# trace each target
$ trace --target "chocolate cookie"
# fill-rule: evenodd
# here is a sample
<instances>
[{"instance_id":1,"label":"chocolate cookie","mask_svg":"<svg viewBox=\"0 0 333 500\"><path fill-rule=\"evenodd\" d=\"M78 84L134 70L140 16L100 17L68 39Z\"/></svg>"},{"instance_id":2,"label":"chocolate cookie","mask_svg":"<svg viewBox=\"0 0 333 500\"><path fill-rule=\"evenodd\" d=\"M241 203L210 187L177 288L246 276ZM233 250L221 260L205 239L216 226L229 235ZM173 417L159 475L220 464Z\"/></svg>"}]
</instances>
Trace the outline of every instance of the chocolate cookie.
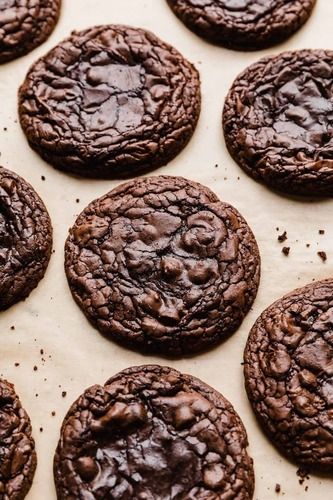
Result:
<instances>
[{"instance_id":1,"label":"chocolate cookie","mask_svg":"<svg viewBox=\"0 0 333 500\"><path fill-rule=\"evenodd\" d=\"M260 260L256 241L250 229L240 214L233 207L220 201L208 188L180 177L157 176L132 181L121 185L101 198L94 201L82 212L71 230L65 246L65 268L73 297L89 319L103 334L132 348L144 351L178 355L197 352L215 344L237 329L253 302L258 289Z\"/></svg>"},{"instance_id":2,"label":"chocolate cookie","mask_svg":"<svg viewBox=\"0 0 333 500\"><path fill-rule=\"evenodd\" d=\"M237 50L258 50L276 44L286 39L300 28L308 19L317 0L167 0L170 7L189 29L209 41Z\"/></svg>"},{"instance_id":3,"label":"chocolate cookie","mask_svg":"<svg viewBox=\"0 0 333 500\"><path fill-rule=\"evenodd\" d=\"M24 499L31 486L35 471L37 461L35 449L35 444L31 434L32 432L30 420L26 412L22 407L18 397L14 390L14 386L5 380L0 380L0 498L4 500L20 500Z\"/></svg>"},{"instance_id":4,"label":"chocolate cookie","mask_svg":"<svg viewBox=\"0 0 333 500\"><path fill-rule=\"evenodd\" d=\"M46 208L36 192L26 181L14 173L0 166L0 310L6 309L15 303L26 298L37 285L44 275L49 261L52 245L52 227Z\"/></svg>"},{"instance_id":5,"label":"chocolate cookie","mask_svg":"<svg viewBox=\"0 0 333 500\"><path fill-rule=\"evenodd\" d=\"M0 63L6 62L12 60L29 52L44 42L49 36L57 23L60 11L61 0L1 0L0 5Z\"/></svg>"},{"instance_id":6,"label":"chocolate cookie","mask_svg":"<svg viewBox=\"0 0 333 500\"><path fill-rule=\"evenodd\" d=\"M250 500L253 494L254 484L253 463L247 452L247 435L242 423L232 406L223 396L200 380L167 367L148 365L124 370L107 381L104 386L96 385L90 388L72 405L62 425L61 436L55 455L54 472L58 500L77 498L106 499L153 499L188 500L225 499Z\"/></svg>"},{"instance_id":7,"label":"chocolate cookie","mask_svg":"<svg viewBox=\"0 0 333 500\"><path fill-rule=\"evenodd\" d=\"M333 130L332 126L333 106L332 101L333 51L315 50L303 50L283 53L277 56L263 59L246 69L235 81L226 100L223 115L223 124L226 143L230 153L238 164L252 177L286 193L292 193L300 195L333 195Z\"/></svg>"},{"instance_id":8,"label":"chocolate cookie","mask_svg":"<svg viewBox=\"0 0 333 500\"><path fill-rule=\"evenodd\" d=\"M109 178L135 174L139 171L155 168L165 164L177 155L188 142L194 131L200 111L200 85L198 72L179 52L148 31L124 26L111 25L95 27L81 32L74 32L72 36L58 45L32 67L19 91L19 111L21 124L31 146L47 161L57 168L84 176Z\"/></svg>"},{"instance_id":9,"label":"chocolate cookie","mask_svg":"<svg viewBox=\"0 0 333 500\"><path fill-rule=\"evenodd\" d=\"M251 331L245 351L245 377L247 393L259 422L275 445L284 453L300 464L324 471L332 472L333 460L332 410L333 394L333 280L324 280L294 291L269 307L258 319Z\"/></svg>"}]
</instances>

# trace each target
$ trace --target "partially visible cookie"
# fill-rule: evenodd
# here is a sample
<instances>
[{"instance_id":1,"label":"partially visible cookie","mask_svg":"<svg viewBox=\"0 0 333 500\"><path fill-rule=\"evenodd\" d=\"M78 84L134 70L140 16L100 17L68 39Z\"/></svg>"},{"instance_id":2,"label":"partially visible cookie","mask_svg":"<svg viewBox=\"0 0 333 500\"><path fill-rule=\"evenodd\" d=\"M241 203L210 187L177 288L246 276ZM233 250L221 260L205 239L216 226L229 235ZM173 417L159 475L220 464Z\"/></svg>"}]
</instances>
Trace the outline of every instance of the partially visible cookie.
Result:
<instances>
[{"instance_id":1,"label":"partially visible cookie","mask_svg":"<svg viewBox=\"0 0 333 500\"><path fill-rule=\"evenodd\" d=\"M133 175L140 171L156 168L167 163L181 151L193 134L200 111L200 84L198 72L178 51L149 32L141 29L118 25L97 26L80 32L75 32L33 65L19 91L19 112L21 124L31 146L48 162L57 168L84 176L109 178Z\"/></svg>"},{"instance_id":2,"label":"partially visible cookie","mask_svg":"<svg viewBox=\"0 0 333 500\"><path fill-rule=\"evenodd\" d=\"M2 0L0 3L0 64L24 55L43 43L49 36L57 23L60 11L61 0Z\"/></svg>"},{"instance_id":3,"label":"partially visible cookie","mask_svg":"<svg viewBox=\"0 0 333 500\"><path fill-rule=\"evenodd\" d=\"M244 356L245 366L245 380L248 396L259 422L273 443L285 454L301 465L324 471L332 472L333 462L332 408L333 402L333 280L324 280L294 291L276 302L263 312L250 332Z\"/></svg>"},{"instance_id":4,"label":"partially visible cookie","mask_svg":"<svg viewBox=\"0 0 333 500\"><path fill-rule=\"evenodd\" d=\"M299 29L308 19L317 0L166 0L174 12L184 23L192 31L211 42L219 44L228 48L239 50L253 50L262 49L281 42Z\"/></svg>"},{"instance_id":5,"label":"partially visible cookie","mask_svg":"<svg viewBox=\"0 0 333 500\"><path fill-rule=\"evenodd\" d=\"M26 412L22 407L18 397L14 390L14 386L5 380L1 379L0 382L0 498L4 500L20 500L24 499L29 490L32 483L36 467L37 461L30 420Z\"/></svg>"},{"instance_id":6,"label":"partially visible cookie","mask_svg":"<svg viewBox=\"0 0 333 500\"><path fill-rule=\"evenodd\" d=\"M90 321L105 335L134 349L170 355L190 354L200 351L221 341L237 329L254 301L259 283L260 259L256 241L247 223L235 208L220 201L215 194L206 187L180 177L156 176L138 179L121 185L104 196L92 202L80 215L71 229L65 247L65 269L73 297Z\"/></svg>"},{"instance_id":7,"label":"partially visible cookie","mask_svg":"<svg viewBox=\"0 0 333 500\"><path fill-rule=\"evenodd\" d=\"M54 462L54 473L58 500L82 498L111 499L175 499L202 500L211 499L250 500L253 494L254 484L253 463L247 452L247 436L243 424L231 405L222 395L196 378L167 367L149 365L129 368L112 377L104 386L96 385L88 389L71 407L64 420Z\"/></svg>"},{"instance_id":8,"label":"partially visible cookie","mask_svg":"<svg viewBox=\"0 0 333 500\"><path fill-rule=\"evenodd\" d=\"M15 303L26 298L37 285L44 275L49 261L52 247L52 228L50 218L42 201L31 185L18 175L0 166L0 310L6 309Z\"/></svg>"},{"instance_id":9,"label":"partially visible cookie","mask_svg":"<svg viewBox=\"0 0 333 500\"><path fill-rule=\"evenodd\" d=\"M235 81L226 99L223 115L223 126L226 143L229 151L235 160L250 176L274 188L287 193L312 196L321 195L333 196L333 136L332 132L333 98L332 82L333 72L333 50L301 50L282 53L276 56L265 58L247 68Z\"/></svg>"}]
</instances>

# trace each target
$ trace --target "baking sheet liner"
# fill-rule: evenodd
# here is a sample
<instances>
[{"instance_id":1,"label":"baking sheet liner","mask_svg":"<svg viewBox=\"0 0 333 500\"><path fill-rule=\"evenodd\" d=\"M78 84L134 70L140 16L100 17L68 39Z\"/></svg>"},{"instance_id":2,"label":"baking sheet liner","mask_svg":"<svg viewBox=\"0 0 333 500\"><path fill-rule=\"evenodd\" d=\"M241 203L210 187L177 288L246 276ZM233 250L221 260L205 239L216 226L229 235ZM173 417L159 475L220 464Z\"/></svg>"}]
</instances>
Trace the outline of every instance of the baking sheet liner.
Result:
<instances>
[{"instance_id":1,"label":"baking sheet liner","mask_svg":"<svg viewBox=\"0 0 333 500\"><path fill-rule=\"evenodd\" d=\"M15 171L31 183L47 205L54 226L54 253L45 277L29 298L0 315L1 349L0 375L13 382L25 408L31 417L38 456L38 468L27 500L56 499L52 469L53 454L59 435L60 425L71 403L90 385L104 382L112 375L128 366L149 363L166 364L199 377L225 395L239 413L247 429L250 443L249 451L254 460L256 479L255 499L266 500L278 498L275 488L276 482L282 486L280 496L287 500L332 498L332 480L313 475L300 486L296 472L297 467L285 460L269 443L257 426L245 394L241 364L243 351L249 329L263 309L286 292L317 279L333 275L332 200L298 200L276 194L247 177L228 155L222 138L221 115L224 98L233 80L239 72L262 56L288 49L307 48L333 48L333 3L328 0L319 0L311 18L299 32L285 43L268 50L248 53L234 52L208 44L187 30L173 14L164 0L64 0L59 23L48 41L29 55L0 67L0 164ZM63 246L68 230L81 210L92 200L113 188L119 181L90 180L75 178L55 170L44 162L30 149L20 128L17 116L17 90L31 64L73 30L105 23L121 23L150 29L161 38L178 48L200 71L202 83L202 111L197 129L189 145L173 162L151 174L181 175L207 185L222 199L234 205L247 220L256 235L262 258L262 277L259 292L253 308L236 334L219 347L196 357L179 360L169 360L131 352L103 338L87 321L72 299L63 270ZM289 256L284 256L276 237L286 229L289 239L283 244L291 248ZM317 251L327 251L327 262L323 263L317 255ZM319 229L325 229L325 235L318 234Z\"/></svg>"}]
</instances>

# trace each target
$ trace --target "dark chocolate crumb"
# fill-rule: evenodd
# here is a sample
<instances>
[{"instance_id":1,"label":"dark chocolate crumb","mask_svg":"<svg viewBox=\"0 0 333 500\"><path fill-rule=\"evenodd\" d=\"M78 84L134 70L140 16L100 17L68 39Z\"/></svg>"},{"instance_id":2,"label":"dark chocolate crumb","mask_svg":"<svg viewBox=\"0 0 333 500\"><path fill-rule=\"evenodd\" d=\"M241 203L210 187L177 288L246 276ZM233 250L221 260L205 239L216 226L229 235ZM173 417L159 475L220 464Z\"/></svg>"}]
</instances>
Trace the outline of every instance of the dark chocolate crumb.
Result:
<instances>
[{"instance_id":1,"label":"dark chocolate crumb","mask_svg":"<svg viewBox=\"0 0 333 500\"><path fill-rule=\"evenodd\" d=\"M281 485L277 483L275 487L275 491L276 493L280 493L281 491Z\"/></svg>"},{"instance_id":2,"label":"dark chocolate crumb","mask_svg":"<svg viewBox=\"0 0 333 500\"><path fill-rule=\"evenodd\" d=\"M39 396L37 392L35 395L35 397L38 397Z\"/></svg>"},{"instance_id":3,"label":"dark chocolate crumb","mask_svg":"<svg viewBox=\"0 0 333 500\"><path fill-rule=\"evenodd\" d=\"M321 235L325 234L325 230L321 229L317 232Z\"/></svg>"},{"instance_id":4,"label":"dark chocolate crumb","mask_svg":"<svg viewBox=\"0 0 333 500\"><path fill-rule=\"evenodd\" d=\"M42 349L40 349L40 354L43 355L44 354L44 350Z\"/></svg>"},{"instance_id":5,"label":"dark chocolate crumb","mask_svg":"<svg viewBox=\"0 0 333 500\"><path fill-rule=\"evenodd\" d=\"M35 371L39 370L38 369L36 365L33 367L34 372Z\"/></svg>"},{"instance_id":6,"label":"dark chocolate crumb","mask_svg":"<svg viewBox=\"0 0 333 500\"><path fill-rule=\"evenodd\" d=\"M11 330L15 330L15 326L14 325L10 327Z\"/></svg>"},{"instance_id":7,"label":"dark chocolate crumb","mask_svg":"<svg viewBox=\"0 0 333 500\"><path fill-rule=\"evenodd\" d=\"M43 432L43 427L40 427L39 431L40 429L40 432Z\"/></svg>"},{"instance_id":8,"label":"dark chocolate crumb","mask_svg":"<svg viewBox=\"0 0 333 500\"><path fill-rule=\"evenodd\" d=\"M286 256L288 256L290 252L290 247L283 247L282 249L282 253Z\"/></svg>"},{"instance_id":9,"label":"dark chocolate crumb","mask_svg":"<svg viewBox=\"0 0 333 500\"><path fill-rule=\"evenodd\" d=\"M55 410L54 412L53 410L51 413L52 416L55 416L56 414Z\"/></svg>"},{"instance_id":10,"label":"dark chocolate crumb","mask_svg":"<svg viewBox=\"0 0 333 500\"><path fill-rule=\"evenodd\" d=\"M76 200L76 203L79 203L80 201L80 199L78 197Z\"/></svg>"},{"instance_id":11,"label":"dark chocolate crumb","mask_svg":"<svg viewBox=\"0 0 333 500\"><path fill-rule=\"evenodd\" d=\"M218 164L215 164L215 168L218 168Z\"/></svg>"},{"instance_id":12,"label":"dark chocolate crumb","mask_svg":"<svg viewBox=\"0 0 333 500\"><path fill-rule=\"evenodd\" d=\"M45 181L45 177L43 174L41 177L42 182L43 181Z\"/></svg>"},{"instance_id":13,"label":"dark chocolate crumb","mask_svg":"<svg viewBox=\"0 0 333 500\"><path fill-rule=\"evenodd\" d=\"M7 127L4 127L3 130L6 131L7 131Z\"/></svg>"},{"instance_id":14,"label":"dark chocolate crumb","mask_svg":"<svg viewBox=\"0 0 333 500\"><path fill-rule=\"evenodd\" d=\"M287 240L288 239L287 234L286 230L285 232L284 230L283 234L279 235L278 237L278 241L281 243Z\"/></svg>"},{"instance_id":15,"label":"dark chocolate crumb","mask_svg":"<svg viewBox=\"0 0 333 500\"><path fill-rule=\"evenodd\" d=\"M306 247L309 248L310 246L309 242L308 244L307 242Z\"/></svg>"},{"instance_id":16,"label":"dark chocolate crumb","mask_svg":"<svg viewBox=\"0 0 333 500\"><path fill-rule=\"evenodd\" d=\"M14 366L16 367L20 366L20 363L16 362L15 362Z\"/></svg>"},{"instance_id":17,"label":"dark chocolate crumb","mask_svg":"<svg viewBox=\"0 0 333 500\"><path fill-rule=\"evenodd\" d=\"M322 251L318 251L317 254L321 259L324 262L326 262L327 258L327 256L326 252Z\"/></svg>"},{"instance_id":18,"label":"dark chocolate crumb","mask_svg":"<svg viewBox=\"0 0 333 500\"><path fill-rule=\"evenodd\" d=\"M67 394L67 392L66 391L62 391L62 397L65 398Z\"/></svg>"}]
</instances>

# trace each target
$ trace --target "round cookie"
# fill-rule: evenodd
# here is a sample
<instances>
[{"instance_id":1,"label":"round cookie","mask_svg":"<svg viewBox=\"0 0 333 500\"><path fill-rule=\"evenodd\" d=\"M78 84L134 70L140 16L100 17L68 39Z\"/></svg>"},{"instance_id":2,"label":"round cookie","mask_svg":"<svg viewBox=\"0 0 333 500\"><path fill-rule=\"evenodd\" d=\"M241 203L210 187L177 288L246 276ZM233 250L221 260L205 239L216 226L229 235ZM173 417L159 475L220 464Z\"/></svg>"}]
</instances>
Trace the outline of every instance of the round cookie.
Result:
<instances>
[{"instance_id":1,"label":"round cookie","mask_svg":"<svg viewBox=\"0 0 333 500\"><path fill-rule=\"evenodd\" d=\"M49 36L53 30L58 20L60 12L61 0L2 0L0 3L0 63L7 62L26 54L42 44Z\"/></svg>"},{"instance_id":2,"label":"round cookie","mask_svg":"<svg viewBox=\"0 0 333 500\"><path fill-rule=\"evenodd\" d=\"M324 471L332 471L333 461L332 411L333 393L333 280L324 280L294 291L276 302L263 312L250 332L244 356L245 366L245 380L248 396L258 420L273 443L285 454L301 465Z\"/></svg>"},{"instance_id":3,"label":"round cookie","mask_svg":"<svg viewBox=\"0 0 333 500\"><path fill-rule=\"evenodd\" d=\"M30 184L16 174L0 166L0 310L6 309L15 303L26 298L37 285L44 275L49 261L52 247L52 228L49 216L43 203Z\"/></svg>"},{"instance_id":4,"label":"round cookie","mask_svg":"<svg viewBox=\"0 0 333 500\"><path fill-rule=\"evenodd\" d=\"M84 176L109 178L133 175L140 171L156 168L169 162L183 149L193 134L200 111L200 84L198 71L176 49L163 42L150 32L126 26L109 25L96 27L79 32L75 32L32 66L19 92L19 112L21 124L31 146L48 162L57 168Z\"/></svg>"},{"instance_id":5,"label":"round cookie","mask_svg":"<svg viewBox=\"0 0 333 500\"><path fill-rule=\"evenodd\" d=\"M20 500L24 499L29 490L32 483L36 467L37 461L30 420L26 412L22 407L18 397L14 390L14 386L5 380L0 379L0 495L3 500Z\"/></svg>"},{"instance_id":6,"label":"round cookie","mask_svg":"<svg viewBox=\"0 0 333 500\"><path fill-rule=\"evenodd\" d=\"M331 118L333 111L332 97L333 51L323 50L302 50L298 51L285 52L277 56L265 58L247 68L235 81L226 99L223 115L223 124L225 139L229 152L238 164L253 178L288 194L333 196L333 140Z\"/></svg>"},{"instance_id":7,"label":"round cookie","mask_svg":"<svg viewBox=\"0 0 333 500\"><path fill-rule=\"evenodd\" d=\"M317 0L167 0L168 4L180 20L195 33L211 42L236 50L257 50L276 44L286 39L300 28L308 19Z\"/></svg>"},{"instance_id":8,"label":"round cookie","mask_svg":"<svg viewBox=\"0 0 333 500\"><path fill-rule=\"evenodd\" d=\"M71 498L154 499L186 499L190 500L219 499L250 500L253 494L254 484L253 463L246 450L248 444L246 432L240 419L229 402L219 393L201 381L170 368L153 365L128 368L109 379L104 386L96 385L88 389L71 407L64 420L54 462L54 473L58 500Z\"/></svg>"},{"instance_id":9,"label":"round cookie","mask_svg":"<svg viewBox=\"0 0 333 500\"><path fill-rule=\"evenodd\" d=\"M259 251L254 236L242 216L231 206L222 202L206 187L179 177L157 176L137 179L121 185L104 196L92 202L80 215L71 229L65 247L65 265L68 281L74 298L89 320L105 335L133 349L170 355L192 354L216 344L237 329L254 301L259 283L260 265Z\"/></svg>"}]
</instances>

